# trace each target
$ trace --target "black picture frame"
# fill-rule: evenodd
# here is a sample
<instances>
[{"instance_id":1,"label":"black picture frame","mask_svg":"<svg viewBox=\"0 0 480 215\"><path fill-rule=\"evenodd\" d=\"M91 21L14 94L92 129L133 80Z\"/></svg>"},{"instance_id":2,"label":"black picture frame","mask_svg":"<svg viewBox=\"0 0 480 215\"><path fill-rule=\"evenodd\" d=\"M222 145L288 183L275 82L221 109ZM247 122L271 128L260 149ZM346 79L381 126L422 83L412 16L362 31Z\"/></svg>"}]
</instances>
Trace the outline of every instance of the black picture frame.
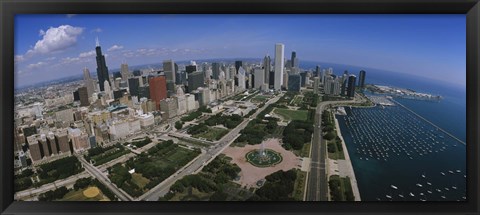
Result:
<instances>
[{"instance_id":1,"label":"black picture frame","mask_svg":"<svg viewBox=\"0 0 480 215\"><path fill-rule=\"evenodd\" d=\"M376 214L479 214L479 162L479 115L480 71L479 67L480 35L480 4L478 0L325 0L166 0L139 1L129 0L46 0L2 0L0 5L1 23L1 53L0 96L1 100L0 111L0 214L187 214L192 213L205 214L222 213L253 214L305 214L309 213L328 214ZM13 141L14 43L14 15L29 13L51 14L58 13L64 14L127 13L149 14L158 13L181 14L297 14L313 14L317 13L340 14L466 14L467 82L467 188L467 202L461 202L263 202L120 202L17 202L13 200L13 145Z\"/></svg>"}]
</instances>

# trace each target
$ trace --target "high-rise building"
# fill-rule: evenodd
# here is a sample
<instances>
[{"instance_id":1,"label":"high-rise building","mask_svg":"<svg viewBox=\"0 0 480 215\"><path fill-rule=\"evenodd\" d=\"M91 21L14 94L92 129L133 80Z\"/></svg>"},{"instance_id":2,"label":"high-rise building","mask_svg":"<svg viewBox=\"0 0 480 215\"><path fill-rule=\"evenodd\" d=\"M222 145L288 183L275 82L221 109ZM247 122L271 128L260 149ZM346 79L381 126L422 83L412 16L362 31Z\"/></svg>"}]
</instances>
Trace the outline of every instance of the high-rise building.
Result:
<instances>
[{"instance_id":1,"label":"high-rise building","mask_svg":"<svg viewBox=\"0 0 480 215\"><path fill-rule=\"evenodd\" d=\"M87 87L82 87L78 88L78 89L80 101L80 106L85 107L83 106L88 106L90 105L88 92Z\"/></svg>"},{"instance_id":2,"label":"high-rise building","mask_svg":"<svg viewBox=\"0 0 480 215\"><path fill-rule=\"evenodd\" d=\"M138 88L138 97L141 98L145 98L150 99L150 90L149 85L144 85L146 86L142 86Z\"/></svg>"},{"instance_id":3,"label":"high-rise building","mask_svg":"<svg viewBox=\"0 0 480 215\"><path fill-rule=\"evenodd\" d=\"M191 92L195 90L200 87L204 87L205 85L204 72L198 71L199 72L194 72L188 75L188 92Z\"/></svg>"},{"instance_id":4,"label":"high-rise building","mask_svg":"<svg viewBox=\"0 0 480 215\"><path fill-rule=\"evenodd\" d=\"M55 138L57 142L59 147L59 151L63 153L71 153L69 143L67 131L66 129L61 129L56 131Z\"/></svg>"},{"instance_id":5,"label":"high-rise building","mask_svg":"<svg viewBox=\"0 0 480 215\"><path fill-rule=\"evenodd\" d=\"M283 82L284 70L284 45L280 43L277 43L275 46L275 63L274 70L275 74L274 79L274 89L277 90L281 90L281 86Z\"/></svg>"},{"instance_id":6,"label":"high-rise building","mask_svg":"<svg viewBox=\"0 0 480 215\"><path fill-rule=\"evenodd\" d=\"M316 68L314 77L322 77L320 76L321 70L321 69L320 65L317 65Z\"/></svg>"},{"instance_id":7,"label":"high-rise building","mask_svg":"<svg viewBox=\"0 0 480 215\"><path fill-rule=\"evenodd\" d=\"M291 67L294 68L298 68L298 59L296 57L296 52L294 51L292 51L291 56Z\"/></svg>"},{"instance_id":8,"label":"high-rise building","mask_svg":"<svg viewBox=\"0 0 480 215\"><path fill-rule=\"evenodd\" d=\"M87 89L88 97L92 96L92 95L95 91L95 82L91 77L89 70L86 68L85 67L83 71L84 75L84 85Z\"/></svg>"},{"instance_id":9,"label":"high-rise building","mask_svg":"<svg viewBox=\"0 0 480 215\"><path fill-rule=\"evenodd\" d=\"M264 83L269 83L269 76L271 69L271 60L269 55L266 55L264 58L263 62L264 74Z\"/></svg>"},{"instance_id":10,"label":"high-rise building","mask_svg":"<svg viewBox=\"0 0 480 215\"><path fill-rule=\"evenodd\" d=\"M356 76L354 75L350 75L348 78L348 85L347 92L347 96L351 98L354 97L355 93Z\"/></svg>"},{"instance_id":11,"label":"high-rise building","mask_svg":"<svg viewBox=\"0 0 480 215\"><path fill-rule=\"evenodd\" d=\"M300 73L301 79L301 87L305 87L306 86L307 78L307 72L302 72L304 73Z\"/></svg>"},{"instance_id":12,"label":"high-rise building","mask_svg":"<svg viewBox=\"0 0 480 215\"><path fill-rule=\"evenodd\" d=\"M160 101L167 98L167 84L165 76L156 76L158 77L153 77L149 79L150 98L155 102L156 106L156 110L160 110Z\"/></svg>"},{"instance_id":13,"label":"high-rise building","mask_svg":"<svg viewBox=\"0 0 480 215\"><path fill-rule=\"evenodd\" d=\"M129 64L123 63L121 65L121 78L123 81L127 81L129 76L129 72L128 65Z\"/></svg>"},{"instance_id":14,"label":"high-rise building","mask_svg":"<svg viewBox=\"0 0 480 215\"><path fill-rule=\"evenodd\" d=\"M300 92L301 82L301 76L298 74L290 74L288 77L288 91Z\"/></svg>"},{"instance_id":15,"label":"high-rise building","mask_svg":"<svg viewBox=\"0 0 480 215\"><path fill-rule=\"evenodd\" d=\"M173 60L167 60L163 61L163 71L164 71L167 82L172 81L170 82L175 82L176 78L175 77L175 64Z\"/></svg>"},{"instance_id":16,"label":"high-rise building","mask_svg":"<svg viewBox=\"0 0 480 215\"><path fill-rule=\"evenodd\" d=\"M129 91L131 96L139 96L139 93L140 81L138 77L132 77L134 78L129 78L128 81Z\"/></svg>"},{"instance_id":17,"label":"high-rise building","mask_svg":"<svg viewBox=\"0 0 480 215\"><path fill-rule=\"evenodd\" d=\"M239 68L243 67L243 62L241 61L235 61L235 67L237 75L239 71Z\"/></svg>"},{"instance_id":18,"label":"high-rise building","mask_svg":"<svg viewBox=\"0 0 480 215\"><path fill-rule=\"evenodd\" d=\"M215 62L213 63L212 64L212 77L213 79L217 80L219 79L220 71L220 64Z\"/></svg>"},{"instance_id":19,"label":"high-rise building","mask_svg":"<svg viewBox=\"0 0 480 215\"><path fill-rule=\"evenodd\" d=\"M365 86L365 80L366 72L363 70L362 69L359 73L359 78L358 83L359 81L358 85L360 88L364 88Z\"/></svg>"},{"instance_id":20,"label":"high-rise building","mask_svg":"<svg viewBox=\"0 0 480 215\"><path fill-rule=\"evenodd\" d=\"M174 117L177 116L177 102L175 98L169 98L162 100L160 104L161 106L161 111L165 113L162 115L162 119L169 119Z\"/></svg>"},{"instance_id":21,"label":"high-rise building","mask_svg":"<svg viewBox=\"0 0 480 215\"><path fill-rule=\"evenodd\" d=\"M319 94L320 92L320 77L314 77L313 80L314 81L313 84L313 91L315 94Z\"/></svg>"},{"instance_id":22,"label":"high-rise building","mask_svg":"<svg viewBox=\"0 0 480 215\"><path fill-rule=\"evenodd\" d=\"M99 83L100 91L104 91L104 84L107 80L110 85L111 87L111 84L109 76L108 68L106 65L105 57L102 53L101 48L97 37L96 44L96 56L97 70L97 74Z\"/></svg>"},{"instance_id":23,"label":"high-rise building","mask_svg":"<svg viewBox=\"0 0 480 215\"><path fill-rule=\"evenodd\" d=\"M265 78L264 72L265 74L265 70L261 68L255 68L254 71L254 88L259 89L261 89L263 85L264 83L265 85L264 76Z\"/></svg>"},{"instance_id":24,"label":"high-rise building","mask_svg":"<svg viewBox=\"0 0 480 215\"><path fill-rule=\"evenodd\" d=\"M240 67L238 71L238 89L241 91L245 89L246 89L246 80L245 82L246 71L242 68L244 67Z\"/></svg>"},{"instance_id":25,"label":"high-rise building","mask_svg":"<svg viewBox=\"0 0 480 215\"><path fill-rule=\"evenodd\" d=\"M41 146L38 140L37 139L37 135L27 136L27 141L29 146L29 150L31 158L34 162L39 160L42 159L42 155L41 150L42 152Z\"/></svg>"},{"instance_id":26,"label":"high-rise building","mask_svg":"<svg viewBox=\"0 0 480 215\"><path fill-rule=\"evenodd\" d=\"M190 65L186 66L186 73L189 74L194 72L197 71L197 66L195 65Z\"/></svg>"}]
</instances>

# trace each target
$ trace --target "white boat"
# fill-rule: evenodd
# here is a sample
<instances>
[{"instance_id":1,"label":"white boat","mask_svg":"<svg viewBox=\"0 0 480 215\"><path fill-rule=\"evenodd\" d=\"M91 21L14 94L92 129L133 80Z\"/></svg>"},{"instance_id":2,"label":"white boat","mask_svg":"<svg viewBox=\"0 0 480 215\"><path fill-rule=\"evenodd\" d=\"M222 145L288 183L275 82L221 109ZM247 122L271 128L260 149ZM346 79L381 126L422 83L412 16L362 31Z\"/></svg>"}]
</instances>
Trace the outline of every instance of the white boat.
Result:
<instances>
[{"instance_id":1,"label":"white boat","mask_svg":"<svg viewBox=\"0 0 480 215\"><path fill-rule=\"evenodd\" d=\"M429 182L427 182L427 185L433 185Z\"/></svg>"},{"instance_id":2,"label":"white boat","mask_svg":"<svg viewBox=\"0 0 480 215\"><path fill-rule=\"evenodd\" d=\"M387 195L385 196L389 199L393 198L391 196Z\"/></svg>"},{"instance_id":3,"label":"white boat","mask_svg":"<svg viewBox=\"0 0 480 215\"><path fill-rule=\"evenodd\" d=\"M391 184L391 188L396 189L398 189L396 186L392 185Z\"/></svg>"},{"instance_id":4,"label":"white boat","mask_svg":"<svg viewBox=\"0 0 480 215\"><path fill-rule=\"evenodd\" d=\"M410 192L410 194L409 195L413 197L416 196L414 194Z\"/></svg>"},{"instance_id":5,"label":"white boat","mask_svg":"<svg viewBox=\"0 0 480 215\"><path fill-rule=\"evenodd\" d=\"M423 185L417 183L416 186L421 187L423 187Z\"/></svg>"},{"instance_id":6,"label":"white boat","mask_svg":"<svg viewBox=\"0 0 480 215\"><path fill-rule=\"evenodd\" d=\"M445 173L441 172L442 175L445 176Z\"/></svg>"}]
</instances>

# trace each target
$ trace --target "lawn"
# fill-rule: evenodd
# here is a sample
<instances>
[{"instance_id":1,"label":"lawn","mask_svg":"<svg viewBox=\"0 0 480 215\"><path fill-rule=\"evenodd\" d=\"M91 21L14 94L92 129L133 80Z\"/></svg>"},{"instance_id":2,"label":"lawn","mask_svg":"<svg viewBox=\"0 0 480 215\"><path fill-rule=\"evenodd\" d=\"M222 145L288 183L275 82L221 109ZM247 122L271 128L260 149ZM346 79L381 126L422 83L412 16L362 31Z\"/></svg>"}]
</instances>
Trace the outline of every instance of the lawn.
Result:
<instances>
[{"instance_id":1,"label":"lawn","mask_svg":"<svg viewBox=\"0 0 480 215\"><path fill-rule=\"evenodd\" d=\"M143 189L150 181L150 180L142 176L142 174L137 173L133 173L132 176L132 182L136 184L138 186Z\"/></svg>"},{"instance_id":2,"label":"lawn","mask_svg":"<svg viewBox=\"0 0 480 215\"><path fill-rule=\"evenodd\" d=\"M305 143L302 148L303 149L297 150L295 150L293 151L296 156L303 157L309 157L311 143Z\"/></svg>"},{"instance_id":3,"label":"lawn","mask_svg":"<svg viewBox=\"0 0 480 215\"><path fill-rule=\"evenodd\" d=\"M220 139L229 132L229 130L221 128L215 127L209 127L207 131L202 133L193 135L193 137L198 138L204 138L210 141L218 140Z\"/></svg>"},{"instance_id":4,"label":"lawn","mask_svg":"<svg viewBox=\"0 0 480 215\"><path fill-rule=\"evenodd\" d=\"M308 111L306 110L292 110L280 108L275 108L273 112L281 116L286 120L288 121L297 120L306 121L308 116Z\"/></svg>"},{"instance_id":5,"label":"lawn","mask_svg":"<svg viewBox=\"0 0 480 215\"><path fill-rule=\"evenodd\" d=\"M333 141L326 141L327 147L327 149L334 149L332 150L327 150L328 154L328 156L330 159L339 160L344 160L345 158L345 156L343 150L341 146L341 142L337 142L336 140L331 140Z\"/></svg>"},{"instance_id":6,"label":"lawn","mask_svg":"<svg viewBox=\"0 0 480 215\"><path fill-rule=\"evenodd\" d=\"M78 191L72 190L69 192L61 199L58 201L110 201L106 196L105 197L101 191L100 191L99 195L95 196L96 197L90 198L87 197L82 193L86 190L92 187L87 187L87 188L76 190Z\"/></svg>"},{"instance_id":7,"label":"lawn","mask_svg":"<svg viewBox=\"0 0 480 215\"><path fill-rule=\"evenodd\" d=\"M354 201L354 197L351 185L350 179L349 177L341 178L340 176L336 175L332 175L329 180L330 196L332 201Z\"/></svg>"},{"instance_id":8,"label":"lawn","mask_svg":"<svg viewBox=\"0 0 480 215\"><path fill-rule=\"evenodd\" d=\"M269 99L269 96L258 95L250 100L252 101L250 102L261 103Z\"/></svg>"},{"instance_id":9,"label":"lawn","mask_svg":"<svg viewBox=\"0 0 480 215\"><path fill-rule=\"evenodd\" d=\"M130 153L130 151L125 149L123 146L119 146L121 147L115 147L106 151L101 154L91 157L91 159L94 163L95 166L101 165L118 158L122 156Z\"/></svg>"},{"instance_id":10,"label":"lawn","mask_svg":"<svg viewBox=\"0 0 480 215\"><path fill-rule=\"evenodd\" d=\"M293 198L298 201L303 201L304 194L306 183L305 185L306 177L306 172L298 170L297 171L297 177L294 184Z\"/></svg>"},{"instance_id":11,"label":"lawn","mask_svg":"<svg viewBox=\"0 0 480 215\"><path fill-rule=\"evenodd\" d=\"M299 95L296 95L292 101L291 104L295 106L300 106L303 100L303 96Z\"/></svg>"},{"instance_id":12,"label":"lawn","mask_svg":"<svg viewBox=\"0 0 480 215\"><path fill-rule=\"evenodd\" d=\"M129 160L123 164L118 164L108 169L110 181L134 197L138 197L163 181L200 154L200 150L191 150L180 147L170 140L158 144L136 157ZM135 173L131 174L128 171L135 168Z\"/></svg>"}]
</instances>

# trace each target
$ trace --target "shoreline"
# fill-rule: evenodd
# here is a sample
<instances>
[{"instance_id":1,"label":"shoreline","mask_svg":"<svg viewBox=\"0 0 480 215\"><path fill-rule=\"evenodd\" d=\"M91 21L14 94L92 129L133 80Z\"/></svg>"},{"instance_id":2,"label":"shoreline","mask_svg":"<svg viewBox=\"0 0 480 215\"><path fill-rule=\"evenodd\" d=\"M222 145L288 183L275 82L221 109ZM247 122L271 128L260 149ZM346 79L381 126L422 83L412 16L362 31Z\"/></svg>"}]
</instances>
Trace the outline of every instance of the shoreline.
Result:
<instances>
[{"instance_id":1,"label":"shoreline","mask_svg":"<svg viewBox=\"0 0 480 215\"><path fill-rule=\"evenodd\" d=\"M345 162L347 167L347 175L350 179L351 185L352 185L352 189L355 199L355 201L361 201L361 198L360 193L358 188L358 184L356 179L355 174L351 160L347 149L346 144L341 133L338 121L336 117L334 116L337 114L333 114L335 125L337 131L337 135L340 139L342 142L342 146L345 158ZM328 158L329 161L336 161L329 158ZM334 174L329 173L329 177ZM336 160L337 162L340 160Z\"/></svg>"}]
</instances>

